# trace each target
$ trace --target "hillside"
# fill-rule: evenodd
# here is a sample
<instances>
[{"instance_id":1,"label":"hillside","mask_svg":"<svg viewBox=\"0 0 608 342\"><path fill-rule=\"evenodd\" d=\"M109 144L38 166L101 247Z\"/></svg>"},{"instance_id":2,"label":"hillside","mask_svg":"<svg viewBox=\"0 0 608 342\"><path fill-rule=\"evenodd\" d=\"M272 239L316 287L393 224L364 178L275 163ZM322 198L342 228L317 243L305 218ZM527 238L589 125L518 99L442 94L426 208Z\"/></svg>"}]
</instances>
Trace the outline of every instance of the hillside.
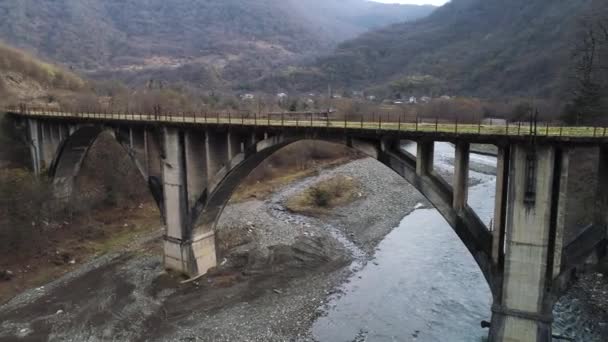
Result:
<instances>
[{"instance_id":1,"label":"hillside","mask_svg":"<svg viewBox=\"0 0 608 342\"><path fill-rule=\"evenodd\" d=\"M13 104L20 102L37 103L35 102L48 104L54 101L63 94L71 93L82 90L85 86L85 82L79 77L71 72L65 70L35 58L25 52L0 44L0 105Z\"/></svg>"},{"instance_id":2,"label":"hillside","mask_svg":"<svg viewBox=\"0 0 608 342\"><path fill-rule=\"evenodd\" d=\"M116 77L139 83L155 78L171 81L181 81L207 87L218 87L260 77L288 61L293 61L332 49L338 42L356 35L370 28L421 17L430 13L434 7L371 4L364 0L329 1L269 0L22 0L16 1L0 2L0 38L14 46L32 51L39 55L81 71L86 71L101 77Z\"/></svg>"},{"instance_id":3,"label":"hillside","mask_svg":"<svg viewBox=\"0 0 608 342\"><path fill-rule=\"evenodd\" d=\"M599 1L587 0L576 1L554 0L453 0L427 17L415 22L398 24L366 33L355 39L342 43L333 53L321 58L309 67L284 70L267 78L255 86L273 87L276 83L287 89L296 87L302 90L326 88L329 82L336 87L369 88L387 95L438 95L447 94L485 96L549 96L559 94L567 75L577 27L581 16L587 13L592 5L607 6Z\"/></svg>"}]
</instances>

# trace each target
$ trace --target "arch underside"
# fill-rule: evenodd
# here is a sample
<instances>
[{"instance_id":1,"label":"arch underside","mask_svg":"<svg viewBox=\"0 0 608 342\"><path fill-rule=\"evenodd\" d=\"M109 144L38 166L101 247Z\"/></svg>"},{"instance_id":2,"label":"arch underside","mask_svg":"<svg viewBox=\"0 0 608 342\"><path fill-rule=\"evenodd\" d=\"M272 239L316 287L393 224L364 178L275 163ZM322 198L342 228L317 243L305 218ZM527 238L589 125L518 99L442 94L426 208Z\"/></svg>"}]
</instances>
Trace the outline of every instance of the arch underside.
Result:
<instances>
[{"instance_id":1,"label":"arch underside","mask_svg":"<svg viewBox=\"0 0 608 342\"><path fill-rule=\"evenodd\" d=\"M376 159L397 173L416 188L440 213L457 234L476 261L494 293L495 288L492 274L493 270L491 256L492 235L470 207L458 212L452 208L452 188L440 176L433 173L425 176L416 175L416 159L399 148L399 140L388 143L377 140L335 139L316 136L301 135L286 137L277 136L258 142L229 162L224 167L210 184L192 210L192 230L187 238L195 242L201 237L207 236L215 230L220 217L231 196L240 184L242 180L267 158L282 148L301 140L320 140L342 144L360 151Z\"/></svg>"},{"instance_id":2,"label":"arch underside","mask_svg":"<svg viewBox=\"0 0 608 342\"><path fill-rule=\"evenodd\" d=\"M91 148L101 134L105 132L109 132L126 152L146 182L152 195L162 212L162 183L159 175L150 175L142 168L142 163L127 143L128 139L121 133L120 129L116 129L102 125L85 125L80 127L71 134L64 140L60 144L48 172L49 177L52 179L56 199L68 200L73 191L76 179L84 162Z\"/></svg>"}]
</instances>

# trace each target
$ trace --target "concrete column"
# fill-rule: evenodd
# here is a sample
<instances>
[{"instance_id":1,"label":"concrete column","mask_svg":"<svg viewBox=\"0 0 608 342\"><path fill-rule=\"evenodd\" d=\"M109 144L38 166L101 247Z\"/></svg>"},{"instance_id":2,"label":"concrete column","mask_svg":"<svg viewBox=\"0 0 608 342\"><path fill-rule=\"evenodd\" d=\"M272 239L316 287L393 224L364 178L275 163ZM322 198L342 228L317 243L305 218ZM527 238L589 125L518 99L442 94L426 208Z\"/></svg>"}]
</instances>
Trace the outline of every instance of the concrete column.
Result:
<instances>
[{"instance_id":1,"label":"concrete column","mask_svg":"<svg viewBox=\"0 0 608 342\"><path fill-rule=\"evenodd\" d=\"M44 170L48 169L51 165L54 157L54 148L53 139L51 133L51 128L50 123L40 122L41 136L41 168Z\"/></svg>"},{"instance_id":2,"label":"concrete column","mask_svg":"<svg viewBox=\"0 0 608 342\"><path fill-rule=\"evenodd\" d=\"M455 151L455 161L454 165L455 169L454 174L453 199L453 208L458 211L460 211L466 208L468 200L468 189L469 167L469 158L470 146L468 143L460 142L456 144Z\"/></svg>"},{"instance_id":3,"label":"concrete column","mask_svg":"<svg viewBox=\"0 0 608 342\"><path fill-rule=\"evenodd\" d=\"M594 224L596 225L606 227L608 236L608 147L602 147L599 149L598 172L598 186L596 194L596 205L594 219Z\"/></svg>"},{"instance_id":4,"label":"concrete column","mask_svg":"<svg viewBox=\"0 0 608 342\"><path fill-rule=\"evenodd\" d=\"M132 150L134 146L134 144L133 128L131 128L130 126L129 131L129 146Z\"/></svg>"},{"instance_id":5,"label":"concrete column","mask_svg":"<svg viewBox=\"0 0 608 342\"><path fill-rule=\"evenodd\" d=\"M556 216L555 221L555 235L553 265L553 279L556 279L560 275L561 269L562 253L564 245L565 232L567 223L566 216L568 209L568 188L570 164L570 151L567 147L563 149L559 150L557 154L559 170L556 170L556 177L559 176L559 192L557 200Z\"/></svg>"},{"instance_id":6,"label":"concrete column","mask_svg":"<svg viewBox=\"0 0 608 342\"><path fill-rule=\"evenodd\" d=\"M213 181L214 177L225 164L228 160L228 151L226 135L222 133L217 133L210 130L207 130L205 134L205 145L207 177L209 182Z\"/></svg>"},{"instance_id":7,"label":"concrete column","mask_svg":"<svg viewBox=\"0 0 608 342\"><path fill-rule=\"evenodd\" d=\"M185 133L186 160L187 174L188 203L190 208L194 206L196 202L201 196L206 189L208 179L207 170L207 162L205 142L205 135L201 132L193 131L189 131Z\"/></svg>"},{"instance_id":8,"label":"concrete column","mask_svg":"<svg viewBox=\"0 0 608 342\"><path fill-rule=\"evenodd\" d=\"M188 212L186 194L186 173L184 159L184 154L183 137L178 128L165 127L163 131L164 148L165 154L163 161L163 184L164 206L166 226L166 231L164 245L164 262L165 268L187 273L190 268L190 251L186 242L188 219Z\"/></svg>"},{"instance_id":9,"label":"concrete column","mask_svg":"<svg viewBox=\"0 0 608 342\"><path fill-rule=\"evenodd\" d=\"M159 141L153 131L146 129L144 135L145 154L146 166L147 172L149 177L152 176L160 177L162 174L162 165L161 154L160 150Z\"/></svg>"},{"instance_id":10,"label":"concrete column","mask_svg":"<svg viewBox=\"0 0 608 342\"><path fill-rule=\"evenodd\" d=\"M130 152L135 163L140 172L146 180L149 177L147 163L145 130L141 128L130 128L129 132L129 136Z\"/></svg>"},{"instance_id":11,"label":"concrete column","mask_svg":"<svg viewBox=\"0 0 608 342\"><path fill-rule=\"evenodd\" d=\"M492 309L493 313L490 334L490 341L495 342L518 341L541 342L550 342L553 299L547 290L551 286L554 240L553 228L557 201L553 196L556 189L559 189L559 177L555 178L556 156L554 148L547 146L513 145L511 153L507 220L506 244L501 298L496 298Z\"/></svg>"},{"instance_id":12,"label":"concrete column","mask_svg":"<svg viewBox=\"0 0 608 342\"><path fill-rule=\"evenodd\" d=\"M417 142L416 168L416 172L418 176L424 176L430 174L433 170L434 146L434 142Z\"/></svg>"},{"instance_id":13,"label":"concrete column","mask_svg":"<svg viewBox=\"0 0 608 342\"><path fill-rule=\"evenodd\" d=\"M227 142L228 160L232 160L235 156L241 152L242 152L242 145L240 139L238 135L232 132L228 132L227 135Z\"/></svg>"},{"instance_id":14,"label":"concrete column","mask_svg":"<svg viewBox=\"0 0 608 342\"><path fill-rule=\"evenodd\" d=\"M492 255L493 262L496 264L502 263L502 257L504 253L504 241L505 233L506 211L508 188L510 151L508 147L499 146L498 149L497 160L496 183L495 198L494 217L492 231L493 238Z\"/></svg>"},{"instance_id":15,"label":"concrete column","mask_svg":"<svg viewBox=\"0 0 608 342\"><path fill-rule=\"evenodd\" d=\"M27 123L28 125L29 145L32 164L32 169L36 175L40 175L42 171L42 160L41 137L41 128L38 121L34 119L28 119Z\"/></svg>"}]
</instances>

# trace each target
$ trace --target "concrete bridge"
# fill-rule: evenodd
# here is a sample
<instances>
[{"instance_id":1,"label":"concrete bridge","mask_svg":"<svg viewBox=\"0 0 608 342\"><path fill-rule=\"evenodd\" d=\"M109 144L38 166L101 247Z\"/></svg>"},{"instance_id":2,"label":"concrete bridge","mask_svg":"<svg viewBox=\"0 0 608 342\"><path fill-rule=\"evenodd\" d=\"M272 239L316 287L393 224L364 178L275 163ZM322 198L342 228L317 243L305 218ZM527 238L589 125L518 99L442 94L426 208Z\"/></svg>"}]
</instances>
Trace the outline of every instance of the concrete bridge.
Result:
<instances>
[{"instance_id":1,"label":"concrete bridge","mask_svg":"<svg viewBox=\"0 0 608 342\"><path fill-rule=\"evenodd\" d=\"M27 129L33 168L39 174L47 173L53 179L58 200L69 198L74 189L74 182L89 149L101 132L109 131L126 150L148 183L166 224L164 243L164 261L166 268L194 276L203 274L216 265L215 229L222 210L243 178L274 152L299 140L314 139L339 143L366 153L396 172L419 190L443 216L460 238L479 266L492 291L493 299L490 341L551 341L552 308L575 270L591 258L605 255L608 235L608 140L605 129L584 127L492 126L432 122L393 122L308 118L292 118L280 114L272 117L186 114L169 116L163 115L52 112L22 108L6 110ZM578 176L570 174L572 151L582 147L600 147L596 214L591 225L582 227L568 226L566 218L569 206L566 191L570 180ZM467 204L470 147L472 143L494 144L498 149L498 161L494 219L491 227L487 227ZM433 166L434 142L448 141L455 145L455 170L452 181L448 182L436 173ZM405 140L416 141L417 152L414 156L402 150L399 143Z\"/></svg>"}]
</instances>

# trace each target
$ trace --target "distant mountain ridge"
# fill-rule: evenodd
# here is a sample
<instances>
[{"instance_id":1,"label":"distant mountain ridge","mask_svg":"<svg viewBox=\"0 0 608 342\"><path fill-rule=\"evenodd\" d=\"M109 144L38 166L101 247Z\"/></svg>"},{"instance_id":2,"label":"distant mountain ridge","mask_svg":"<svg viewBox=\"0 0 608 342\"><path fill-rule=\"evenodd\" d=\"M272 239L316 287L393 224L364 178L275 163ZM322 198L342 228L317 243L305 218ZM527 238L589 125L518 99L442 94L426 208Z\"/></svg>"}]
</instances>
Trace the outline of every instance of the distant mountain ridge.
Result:
<instances>
[{"instance_id":1,"label":"distant mountain ridge","mask_svg":"<svg viewBox=\"0 0 608 342\"><path fill-rule=\"evenodd\" d=\"M330 50L340 41L353 37L369 28L422 17L432 12L434 8L429 6L384 5L361 0L142 0L21 0L0 2L0 39L14 46L31 51L40 56L78 70L105 72L111 71L114 75L135 80L148 78L142 70L150 69L153 76L177 79L190 78L187 82L216 86L237 83L241 80L257 78L286 61L291 61Z\"/></svg>"},{"instance_id":2,"label":"distant mountain ridge","mask_svg":"<svg viewBox=\"0 0 608 342\"><path fill-rule=\"evenodd\" d=\"M272 87L277 84L286 89L294 88L305 91L326 88L328 83L336 87L370 89L394 95L432 95L451 94L481 96L554 96L562 90L581 17L595 11L594 8L607 6L606 1L588 0L573 1L561 0L453 0L427 17L413 22L396 24L369 32L339 45L337 49L307 67L282 70L252 86Z\"/></svg>"}]
</instances>

